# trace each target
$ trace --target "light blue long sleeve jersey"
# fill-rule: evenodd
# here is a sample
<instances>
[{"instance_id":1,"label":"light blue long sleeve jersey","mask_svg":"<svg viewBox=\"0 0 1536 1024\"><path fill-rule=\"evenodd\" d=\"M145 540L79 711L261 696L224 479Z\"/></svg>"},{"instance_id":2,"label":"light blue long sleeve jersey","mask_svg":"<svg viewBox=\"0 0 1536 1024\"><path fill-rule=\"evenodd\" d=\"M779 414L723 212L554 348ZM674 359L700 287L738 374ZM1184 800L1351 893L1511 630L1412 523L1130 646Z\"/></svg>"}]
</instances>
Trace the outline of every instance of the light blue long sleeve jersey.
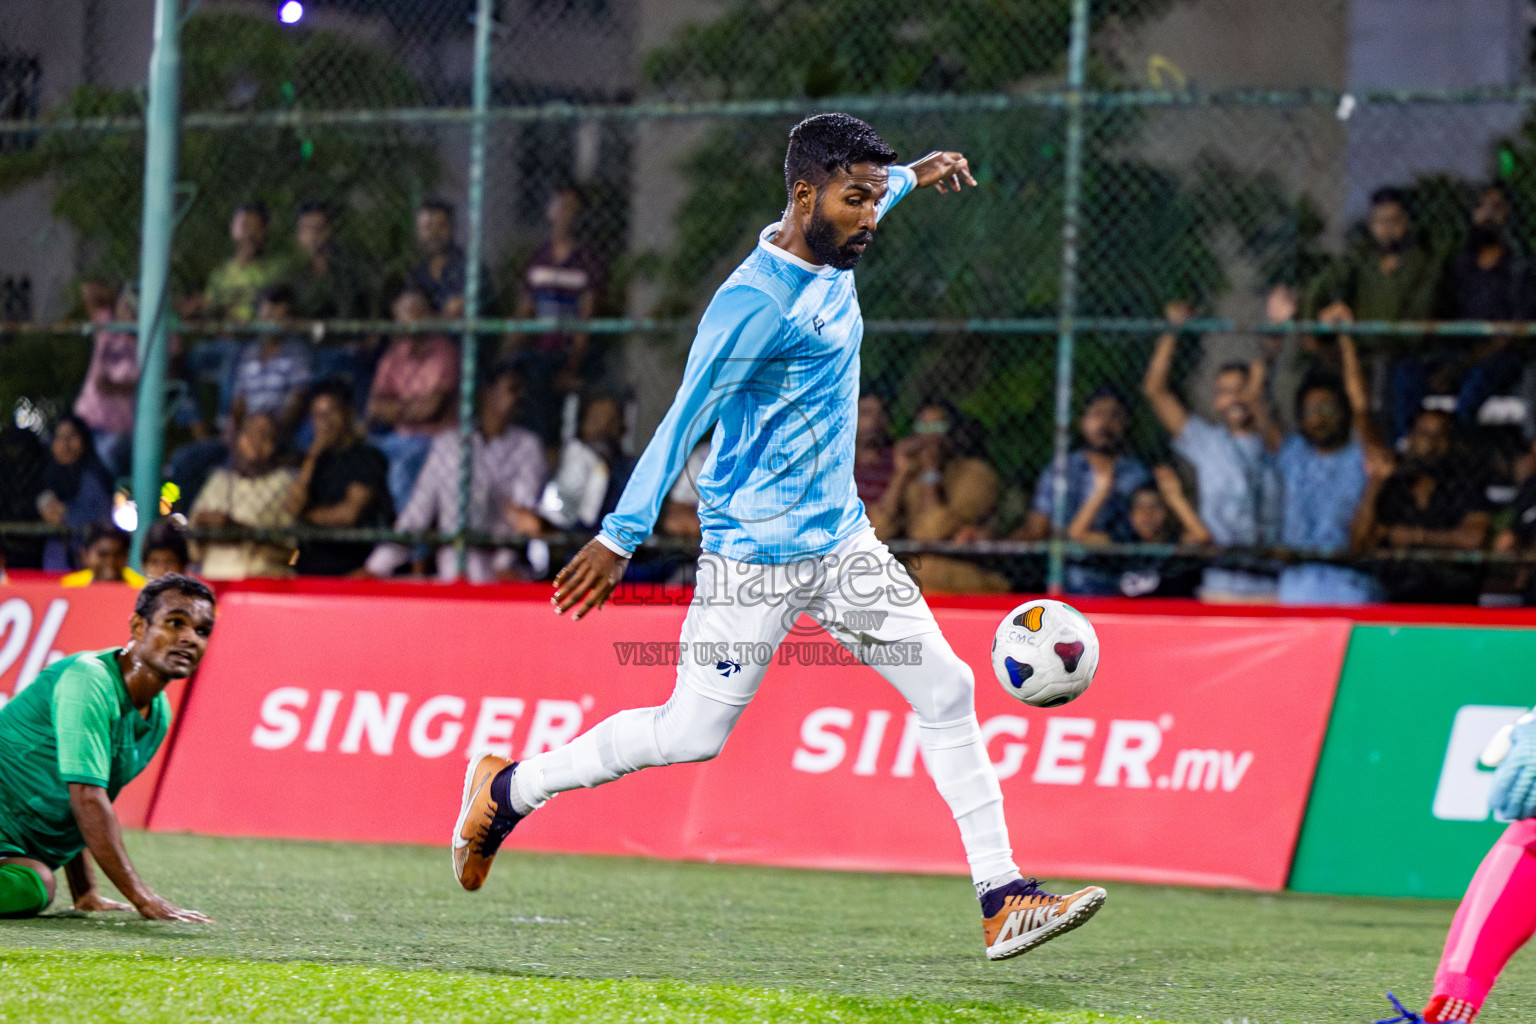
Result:
<instances>
[{"instance_id":1,"label":"light blue long sleeve jersey","mask_svg":"<svg viewBox=\"0 0 1536 1024\"><path fill-rule=\"evenodd\" d=\"M651 533L664 498L695 444L713 424L716 428L708 458L696 482L704 549L730 559L778 564L826 554L867 520L853 478L863 323L852 272L809 263L770 243L780 224L773 224L761 231L756 248L720 287L703 314L675 400L638 462L614 512L605 517L598 539L615 552L629 554ZM916 185L915 174L905 166L890 167L888 190L876 210L879 219Z\"/></svg>"}]
</instances>

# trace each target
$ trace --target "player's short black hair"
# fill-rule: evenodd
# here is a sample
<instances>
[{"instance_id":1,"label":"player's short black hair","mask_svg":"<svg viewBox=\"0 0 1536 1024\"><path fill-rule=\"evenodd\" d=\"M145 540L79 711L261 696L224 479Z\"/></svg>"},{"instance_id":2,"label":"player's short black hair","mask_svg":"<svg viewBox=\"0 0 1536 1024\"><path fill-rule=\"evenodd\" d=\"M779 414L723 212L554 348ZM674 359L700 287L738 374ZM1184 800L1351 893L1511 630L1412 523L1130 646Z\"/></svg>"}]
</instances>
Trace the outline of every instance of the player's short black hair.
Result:
<instances>
[{"instance_id":1,"label":"player's short black hair","mask_svg":"<svg viewBox=\"0 0 1536 1024\"><path fill-rule=\"evenodd\" d=\"M792 193L795 181L803 180L819 188L830 180L836 170L849 171L852 165L866 162L889 165L896 161L897 153L864 121L843 113L828 113L808 117L790 130L784 166L786 190Z\"/></svg>"},{"instance_id":2,"label":"player's short black hair","mask_svg":"<svg viewBox=\"0 0 1536 1024\"><path fill-rule=\"evenodd\" d=\"M434 198L425 200L418 205L418 212L435 212L443 214L451 223L455 221L456 213L454 205L446 200Z\"/></svg>"},{"instance_id":3,"label":"player's short black hair","mask_svg":"<svg viewBox=\"0 0 1536 1024\"><path fill-rule=\"evenodd\" d=\"M126 551L130 545L130 536L109 519L103 519L89 524L86 528L82 545L82 550L88 549L102 539L111 539L122 545Z\"/></svg>"},{"instance_id":4,"label":"player's short black hair","mask_svg":"<svg viewBox=\"0 0 1536 1024\"><path fill-rule=\"evenodd\" d=\"M264 227L270 224L270 210L266 203L259 199L251 199L242 202L235 208L234 213L252 213L260 219Z\"/></svg>"},{"instance_id":5,"label":"player's short black hair","mask_svg":"<svg viewBox=\"0 0 1536 1024\"><path fill-rule=\"evenodd\" d=\"M345 380L339 377L329 377L318 382L311 387L309 395L309 405L321 397L329 397L333 399L343 408L350 411L354 409L353 387Z\"/></svg>"},{"instance_id":6,"label":"player's short black hair","mask_svg":"<svg viewBox=\"0 0 1536 1024\"><path fill-rule=\"evenodd\" d=\"M170 592L180 593L195 599L207 600L211 605L216 605L216 599L212 590L202 581L190 576L177 573L168 573L145 584L139 593L135 603L134 614L150 622L159 605L161 596Z\"/></svg>"}]
</instances>

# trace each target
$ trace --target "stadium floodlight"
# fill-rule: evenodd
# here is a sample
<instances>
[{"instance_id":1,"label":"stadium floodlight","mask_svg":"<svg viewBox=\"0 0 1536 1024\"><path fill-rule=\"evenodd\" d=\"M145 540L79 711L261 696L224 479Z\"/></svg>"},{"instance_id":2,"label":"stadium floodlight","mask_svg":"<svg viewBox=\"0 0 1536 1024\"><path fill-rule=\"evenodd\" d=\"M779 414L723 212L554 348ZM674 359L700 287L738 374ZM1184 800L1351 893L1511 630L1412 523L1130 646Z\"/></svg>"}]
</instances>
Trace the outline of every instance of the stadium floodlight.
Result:
<instances>
[{"instance_id":1,"label":"stadium floodlight","mask_svg":"<svg viewBox=\"0 0 1536 1024\"><path fill-rule=\"evenodd\" d=\"M290 25L298 23L305 13L303 4L297 0L287 0L278 8L278 17L283 24Z\"/></svg>"}]
</instances>

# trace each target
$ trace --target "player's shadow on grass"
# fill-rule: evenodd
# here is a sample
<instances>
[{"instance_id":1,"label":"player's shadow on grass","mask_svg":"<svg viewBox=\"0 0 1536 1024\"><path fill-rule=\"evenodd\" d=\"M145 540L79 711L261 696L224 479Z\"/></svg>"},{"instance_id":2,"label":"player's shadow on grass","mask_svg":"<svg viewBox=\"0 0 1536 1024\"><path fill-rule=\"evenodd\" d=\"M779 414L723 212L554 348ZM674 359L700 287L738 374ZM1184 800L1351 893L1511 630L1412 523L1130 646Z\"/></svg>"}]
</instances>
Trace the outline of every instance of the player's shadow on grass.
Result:
<instances>
[{"instance_id":1,"label":"player's shadow on grass","mask_svg":"<svg viewBox=\"0 0 1536 1024\"><path fill-rule=\"evenodd\" d=\"M90 913L66 909L45 912L37 917L0 922L0 936L10 937L13 931L63 935L93 934L105 929L113 929L116 934L138 937L183 939L196 936L199 930L206 932L210 925L184 922L151 921L131 912L100 912Z\"/></svg>"}]
</instances>

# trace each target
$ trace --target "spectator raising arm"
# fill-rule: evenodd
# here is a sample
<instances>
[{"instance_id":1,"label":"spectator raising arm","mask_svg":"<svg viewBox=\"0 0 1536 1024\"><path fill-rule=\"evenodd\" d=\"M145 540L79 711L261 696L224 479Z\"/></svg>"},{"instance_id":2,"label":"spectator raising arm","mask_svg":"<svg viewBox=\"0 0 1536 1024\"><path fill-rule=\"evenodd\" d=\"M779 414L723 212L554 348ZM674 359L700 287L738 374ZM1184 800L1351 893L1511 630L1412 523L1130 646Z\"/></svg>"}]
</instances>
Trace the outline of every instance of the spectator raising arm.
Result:
<instances>
[{"instance_id":1,"label":"spectator raising arm","mask_svg":"<svg viewBox=\"0 0 1536 1024\"><path fill-rule=\"evenodd\" d=\"M1338 341L1342 364L1344 386L1349 401L1351 418L1357 436L1363 448L1384 448L1385 444L1375 420L1370 413L1369 392L1364 371L1359 356L1357 346L1352 336L1341 335Z\"/></svg>"},{"instance_id":2,"label":"spectator raising arm","mask_svg":"<svg viewBox=\"0 0 1536 1024\"><path fill-rule=\"evenodd\" d=\"M1154 467L1153 474L1158 490L1164 501L1179 523L1181 530L1180 542L1190 544L1209 544L1212 540L1211 534L1188 499L1176 470L1168 464Z\"/></svg>"},{"instance_id":3,"label":"spectator raising arm","mask_svg":"<svg viewBox=\"0 0 1536 1024\"><path fill-rule=\"evenodd\" d=\"M1112 538L1105 532L1095 531L1092 527L1102 508L1113 492L1114 484L1114 469L1112 459L1107 466L1100 460L1092 460L1090 464L1092 471L1092 487L1068 527L1067 536L1070 540L1087 544L1108 544Z\"/></svg>"},{"instance_id":4,"label":"spectator raising arm","mask_svg":"<svg viewBox=\"0 0 1536 1024\"><path fill-rule=\"evenodd\" d=\"M1143 384L1143 392L1151 404L1155 415L1167 431L1176 438L1182 435L1188 416L1188 411L1169 386L1169 378L1177 344L1177 330L1191 318L1192 305L1184 301L1170 301L1165 308L1165 316L1171 327L1156 340Z\"/></svg>"},{"instance_id":5,"label":"spectator raising arm","mask_svg":"<svg viewBox=\"0 0 1536 1024\"><path fill-rule=\"evenodd\" d=\"M1368 553L1380 545L1385 530L1378 521L1378 507L1381 494L1396 470L1396 460L1389 450L1379 446L1367 445L1364 449L1366 484L1351 525L1350 552L1358 555Z\"/></svg>"},{"instance_id":6,"label":"spectator raising arm","mask_svg":"<svg viewBox=\"0 0 1536 1024\"><path fill-rule=\"evenodd\" d=\"M1250 363L1243 398L1252 412L1254 429L1263 440L1267 451L1279 452L1284 440L1284 435L1279 423L1275 419L1268 393L1268 364L1263 358L1255 358Z\"/></svg>"}]
</instances>

